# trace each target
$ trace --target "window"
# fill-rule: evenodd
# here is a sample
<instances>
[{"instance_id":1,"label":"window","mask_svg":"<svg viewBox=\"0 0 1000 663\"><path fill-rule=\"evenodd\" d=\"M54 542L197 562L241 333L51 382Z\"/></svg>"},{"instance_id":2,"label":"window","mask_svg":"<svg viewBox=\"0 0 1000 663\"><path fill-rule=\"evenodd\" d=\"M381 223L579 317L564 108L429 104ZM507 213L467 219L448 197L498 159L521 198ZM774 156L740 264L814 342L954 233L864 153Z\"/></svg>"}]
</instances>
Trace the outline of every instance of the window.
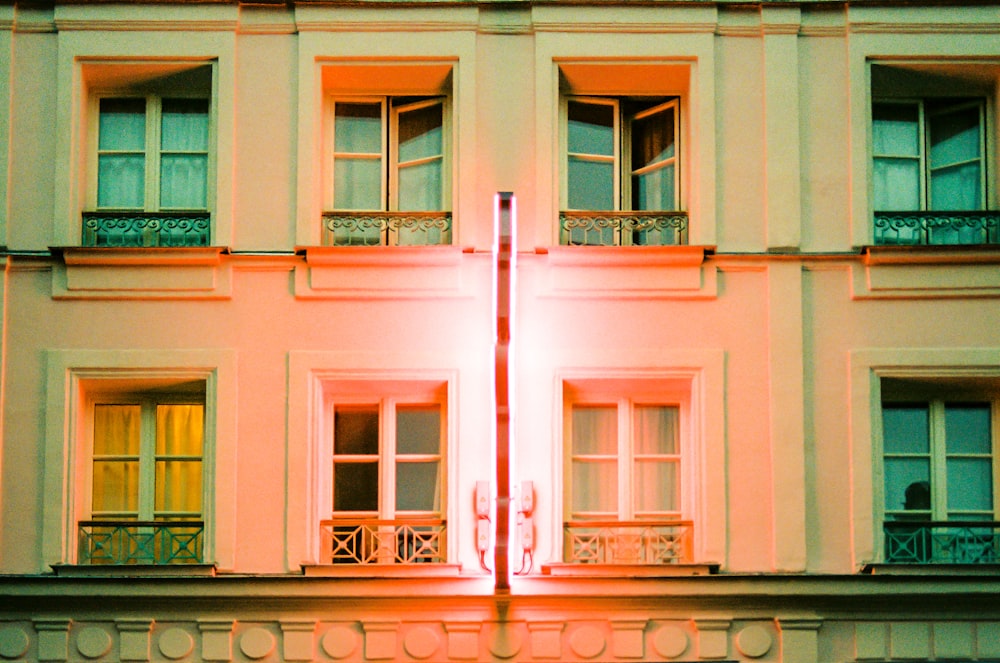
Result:
<instances>
[{"instance_id":1,"label":"window","mask_svg":"<svg viewBox=\"0 0 1000 663\"><path fill-rule=\"evenodd\" d=\"M328 123L332 182L328 213L324 214L326 242L335 245L413 245L450 243L450 214L446 213L449 193L447 134L448 106L446 97L333 97L329 104L331 117Z\"/></svg>"},{"instance_id":2,"label":"window","mask_svg":"<svg viewBox=\"0 0 1000 663\"><path fill-rule=\"evenodd\" d=\"M682 448L684 403L654 393L612 397L604 389L587 386L582 389L567 386L566 431L566 561L597 563L669 563L690 560L691 523L683 520L685 497L683 482L686 470Z\"/></svg>"},{"instance_id":3,"label":"window","mask_svg":"<svg viewBox=\"0 0 1000 663\"><path fill-rule=\"evenodd\" d=\"M330 404L332 423L332 466L330 476L331 519L323 522L321 537L325 562L334 564L441 563L446 559L443 497L444 491L443 459L445 414L442 388L421 393L414 392L373 399L336 399Z\"/></svg>"},{"instance_id":4,"label":"window","mask_svg":"<svg viewBox=\"0 0 1000 663\"><path fill-rule=\"evenodd\" d=\"M904 563L994 563L1000 560L1000 539L995 530L996 498L994 491L996 470L994 461L995 443L993 403L979 400L886 400L882 403L885 537L885 561Z\"/></svg>"},{"instance_id":5,"label":"window","mask_svg":"<svg viewBox=\"0 0 1000 663\"><path fill-rule=\"evenodd\" d=\"M157 564L198 563L202 561L205 415L204 394L190 395L174 393L137 393L94 396L91 400L92 438L89 462L89 520L79 523L79 563L102 564Z\"/></svg>"},{"instance_id":6,"label":"window","mask_svg":"<svg viewBox=\"0 0 1000 663\"><path fill-rule=\"evenodd\" d=\"M140 79L124 82L103 71L117 68L93 66L86 71L98 81L90 90L89 142L90 180L87 208L83 215L83 241L85 245L108 246L207 246L210 240L211 172L213 168L211 145L212 139L211 66L165 65L141 70L124 67L123 71Z\"/></svg>"},{"instance_id":7,"label":"window","mask_svg":"<svg viewBox=\"0 0 1000 663\"><path fill-rule=\"evenodd\" d=\"M562 242L568 244L627 245L683 244L687 217L680 211L679 120L679 102L677 98L628 98L571 96L566 101L565 119L566 135L565 172L566 210L562 215Z\"/></svg>"}]
</instances>

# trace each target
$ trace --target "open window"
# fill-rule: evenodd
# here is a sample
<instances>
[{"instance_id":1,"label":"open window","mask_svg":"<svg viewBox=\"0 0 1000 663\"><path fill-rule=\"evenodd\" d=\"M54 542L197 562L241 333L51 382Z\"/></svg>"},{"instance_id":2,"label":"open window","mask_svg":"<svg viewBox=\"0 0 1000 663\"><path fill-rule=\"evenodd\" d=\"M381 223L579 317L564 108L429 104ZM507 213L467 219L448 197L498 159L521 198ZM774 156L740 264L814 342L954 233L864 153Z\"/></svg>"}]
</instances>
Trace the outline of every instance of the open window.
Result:
<instances>
[{"instance_id":1,"label":"open window","mask_svg":"<svg viewBox=\"0 0 1000 663\"><path fill-rule=\"evenodd\" d=\"M322 502L328 506L328 516L320 522L321 563L358 565L379 564L431 564L447 562L445 507L446 385L414 382L394 385L372 384L357 390L344 391L333 385L326 401L329 447L329 471L324 473Z\"/></svg>"},{"instance_id":2,"label":"open window","mask_svg":"<svg viewBox=\"0 0 1000 663\"><path fill-rule=\"evenodd\" d=\"M996 491L997 400L995 390L965 385L947 385L931 386L901 379L884 379L882 387L882 456L884 508L883 512L884 558L887 563L932 564L991 564L1000 562L1000 526L996 517L998 505Z\"/></svg>"},{"instance_id":3,"label":"open window","mask_svg":"<svg viewBox=\"0 0 1000 663\"><path fill-rule=\"evenodd\" d=\"M142 65L88 64L83 67L86 86L87 193L82 232L84 246L207 246L211 240L211 209L214 198L212 183L214 169L212 81L212 65L187 63L169 64L151 63Z\"/></svg>"},{"instance_id":4,"label":"open window","mask_svg":"<svg viewBox=\"0 0 1000 663\"><path fill-rule=\"evenodd\" d=\"M876 244L918 245L1000 244L1000 213L996 211L996 167L993 137L996 130L992 80L967 77L961 68L927 65L873 65L872 70L871 138L872 206L874 213L874 240Z\"/></svg>"},{"instance_id":5,"label":"open window","mask_svg":"<svg viewBox=\"0 0 1000 663\"><path fill-rule=\"evenodd\" d=\"M565 518L564 561L583 564L672 564L693 562L693 522L685 516L692 512L691 497L689 398L683 387L675 389L668 385L614 380L592 380L564 384L564 512Z\"/></svg>"},{"instance_id":6,"label":"open window","mask_svg":"<svg viewBox=\"0 0 1000 663\"><path fill-rule=\"evenodd\" d=\"M81 426L86 442L80 469L81 518L79 522L77 562L83 565L135 565L198 564L204 562L206 429L204 382L167 385L135 385L127 389L106 390L109 385L95 384L87 390Z\"/></svg>"},{"instance_id":7,"label":"open window","mask_svg":"<svg viewBox=\"0 0 1000 663\"><path fill-rule=\"evenodd\" d=\"M342 246L438 245L451 243L451 122L450 65L331 65L324 67L325 131L323 239L324 244Z\"/></svg>"}]
</instances>

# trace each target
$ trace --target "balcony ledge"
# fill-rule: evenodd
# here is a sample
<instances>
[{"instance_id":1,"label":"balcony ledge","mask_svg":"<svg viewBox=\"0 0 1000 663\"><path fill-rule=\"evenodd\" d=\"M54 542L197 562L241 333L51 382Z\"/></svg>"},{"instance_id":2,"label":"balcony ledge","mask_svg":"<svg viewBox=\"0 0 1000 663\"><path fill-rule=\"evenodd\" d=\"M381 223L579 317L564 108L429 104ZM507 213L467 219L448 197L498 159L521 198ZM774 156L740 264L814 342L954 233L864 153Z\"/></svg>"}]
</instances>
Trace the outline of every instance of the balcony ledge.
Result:
<instances>
[{"instance_id":1,"label":"balcony ledge","mask_svg":"<svg viewBox=\"0 0 1000 663\"><path fill-rule=\"evenodd\" d=\"M718 572L720 565L716 563L647 564L630 565L626 564L591 564L569 563L551 563L542 566L542 575L557 577L624 578L651 578L681 576L713 575Z\"/></svg>"},{"instance_id":2,"label":"balcony ledge","mask_svg":"<svg viewBox=\"0 0 1000 663\"><path fill-rule=\"evenodd\" d=\"M431 564L352 564L318 565L306 564L302 565L303 575L310 577L330 577L379 579L380 578L419 578L442 577L459 577L461 570L461 566L457 564Z\"/></svg>"},{"instance_id":3,"label":"balcony ledge","mask_svg":"<svg viewBox=\"0 0 1000 663\"><path fill-rule=\"evenodd\" d=\"M213 577L217 575L215 564L143 564L103 565L53 564L52 568L56 576L63 577L125 577L132 578L145 577Z\"/></svg>"},{"instance_id":4,"label":"balcony ledge","mask_svg":"<svg viewBox=\"0 0 1000 663\"><path fill-rule=\"evenodd\" d=\"M936 577L947 576L1000 576L1000 564L921 564L887 563L866 563L861 570L862 574L879 575L932 576Z\"/></svg>"},{"instance_id":5,"label":"balcony ledge","mask_svg":"<svg viewBox=\"0 0 1000 663\"><path fill-rule=\"evenodd\" d=\"M864 263L868 265L917 265L1000 264L1000 245L926 246L894 246L875 245L863 247Z\"/></svg>"}]
</instances>

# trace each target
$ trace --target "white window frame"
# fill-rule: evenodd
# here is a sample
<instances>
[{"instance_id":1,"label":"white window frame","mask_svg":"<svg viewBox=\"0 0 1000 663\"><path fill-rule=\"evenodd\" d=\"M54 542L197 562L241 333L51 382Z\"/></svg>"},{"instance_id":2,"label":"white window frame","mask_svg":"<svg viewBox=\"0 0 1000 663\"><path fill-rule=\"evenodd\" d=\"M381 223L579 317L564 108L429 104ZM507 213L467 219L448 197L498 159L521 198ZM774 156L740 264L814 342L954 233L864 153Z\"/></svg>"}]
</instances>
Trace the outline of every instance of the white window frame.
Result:
<instances>
[{"instance_id":1,"label":"white window frame","mask_svg":"<svg viewBox=\"0 0 1000 663\"><path fill-rule=\"evenodd\" d=\"M632 98L624 96L561 95L561 114L562 143L561 158L562 185L561 190L561 209L576 211L636 211L633 203L632 176L643 171L648 171L663 166L658 164L633 172L631 165L631 127L634 122L669 108L673 108L674 139L675 143L674 156L660 163L674 162L674 209L648 211L683 211L682 172L682 155L681 98L674 95L664 95L660 101L627 116L622 108L623 103ZM613 107L614 116L613 127L614 139L613 158L602 155L571 154L568 146L569 108L570 103L581 103ZM607 210L580 210L569 206L569 159L571 155L606 163L613 162L613 207Z\"/></svg>"},{"instance_id":2,"label":"white window frame","mask_svg":"<svg viewBox=\"0 0 1000 663\"><path fill-rule=\"evenodd\" d=\"M916 106L918 118L918 154L916 158L919 162L919 203L917 211L929 211L933 209L930 183L932 174L929 154L931 123L926 107L928 103L934 101L934 97L916 97L894 98L875 97L872 102L872 113L870 117L871 129L874 134L874 106L882 105ZM992 170L987 150L990 127L988 122L987 99L970 95L969 97L947 97L955 103L947 109L953 111L969 108L978 108L980 133L978 162L980 169L980 185L979 200L976 206L969 210L947 210L951 211L972 211L985 210L990 196L989 188L990 176ZM874 162L880 158L914 158L906 155L876 154L873 136L872 145L872 170L874 174ZM908 210L883 210L874 204L875 194L873 182L873 206L876 211L910 211Z\"/></svg>"},{"instance_id":3,"label":"white window frame","mask_svg":"<svg viewBox=\"0 0 1000 663\"><path fill-rule=\"evenodd\" d=\"M324 210L340 212L383 211L414 211L399 209L398 190L400 164L399 159L398 127L400 114L440 104L442 111L442 146L441 209L432 211L445 212L450 211L451 201L451 109L450 96L442 94L416 95L406 95L423 97L406 104L396 105L393 100L401 99L402 95L347 95L339 94L326 94L324 121ZM336 107L337 103L379 103L381 108L381 129L382 141L380 159L382 164L380 182L379 207L374 209L337 208L334 204L334 172L337 155L335 148L335 129Z\"/></svg>"},{"instance_id":4,"label":"white window frame","mask_svg":"<svg viewBox=\"0 0 1000 663\"><path fill-rule=\"evenodd\" d=\"M448 413L445 385L414 385L410 388L398 384L395 391L391 386L381 397L374 393L369 397L357 394L340 396L335 392L326 394L324 436L327 440L328 471L323 473L320 480L321 510L326 516L388 519L429 517L444 518L447 511L447 475L446 454ZM377 513L365 511L335 511L333 502L334 488L334 466L335 462L333 424L336 409L340 407L352 408L358 406L377 406L379 421L379 450L377 459L379 466L378 506ZM396 512L396 468L398 464L396 451L396 413L398 408L407 406L438 406L440 418L439 453L427 455L406 455L409 460L437 460L440 476L438 501L439 507L436 511L414 511ZM347 457L344 462L350 462L353 457ZM379 386L371 385L377 392Z\"/></svg>"}]
</instances>

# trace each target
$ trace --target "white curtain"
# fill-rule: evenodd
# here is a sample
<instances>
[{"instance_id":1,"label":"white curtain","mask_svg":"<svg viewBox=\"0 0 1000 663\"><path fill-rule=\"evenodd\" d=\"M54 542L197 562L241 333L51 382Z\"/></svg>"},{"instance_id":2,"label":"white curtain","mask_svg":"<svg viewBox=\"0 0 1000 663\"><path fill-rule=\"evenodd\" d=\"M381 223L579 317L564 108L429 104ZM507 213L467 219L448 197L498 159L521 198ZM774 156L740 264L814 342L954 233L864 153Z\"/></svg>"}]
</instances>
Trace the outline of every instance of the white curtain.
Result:
<instances>
[{"instance_id":1,"label":"white curtain","mask_svg":"<svg viewBox=\"0 0 1000 663\"><path fill-rule=\"evenodd\" d=\"M633 413L633 511L636 516L664 516L677 514L680 510L679 489L679 450L678 411L676 407L662 406L635 406Z\"/></svg>"},{"instance_id":2,"label":"white curtain","mask_svg":"<svg viewBox=\"0 0 1000 663\"><path fill-rule=\"evenodd\" d=\"M98 147L98 208L144 209L145 201L145 132L146 128L145 99L109 99L101 99L100 106Z\"/></svg>"},{"instance_id":3,"label":"white curtain","mask_svg":"<svg viewBox=\"0 0 1000 663\"><path fill-rule=\"evenodd\" d=\"M96 405L94 411L93 471L92 482L92 516L112 518L139 517L139 484L140 428L141 414L139 405Z\"/></svg>"},{"instance_id":4,"label":"white curtain","mask_svg":"<svg viewBox=\"0 0 1000 663\"><path fill-rule=\"evenodd\" d=\"M571 474L572 494L571 503L572 517L590 516L617 517L618 470L617 411L616 406L577 406L572 409L572 445Z\"/></svg>"},{"instance_id":5,"label":"white curtain","mask_svg":"<svg viewBox=\"0 0 1000 663\"><path fill-rule=\"evenodd\" d=\"M202 507L202 472L204 421L204 407L200 405L179 404L175 405L159 405L156 410L155 479L154 509L156 514L167 513L175 516L200 517Z\"/></svg>"},{"instance_id":6,"label":"white curtain","mask_svg":"<svg viewBox=\"0 0 1000 663\"><path fill-rule=\"evenodd\" d=\"M162 103L161 124L160 181L160 209L201 210L207 208L208 136L209 132L208 111L208 101L197 99L190 100L164 99Z\"/></svg>"}]
</instances>

